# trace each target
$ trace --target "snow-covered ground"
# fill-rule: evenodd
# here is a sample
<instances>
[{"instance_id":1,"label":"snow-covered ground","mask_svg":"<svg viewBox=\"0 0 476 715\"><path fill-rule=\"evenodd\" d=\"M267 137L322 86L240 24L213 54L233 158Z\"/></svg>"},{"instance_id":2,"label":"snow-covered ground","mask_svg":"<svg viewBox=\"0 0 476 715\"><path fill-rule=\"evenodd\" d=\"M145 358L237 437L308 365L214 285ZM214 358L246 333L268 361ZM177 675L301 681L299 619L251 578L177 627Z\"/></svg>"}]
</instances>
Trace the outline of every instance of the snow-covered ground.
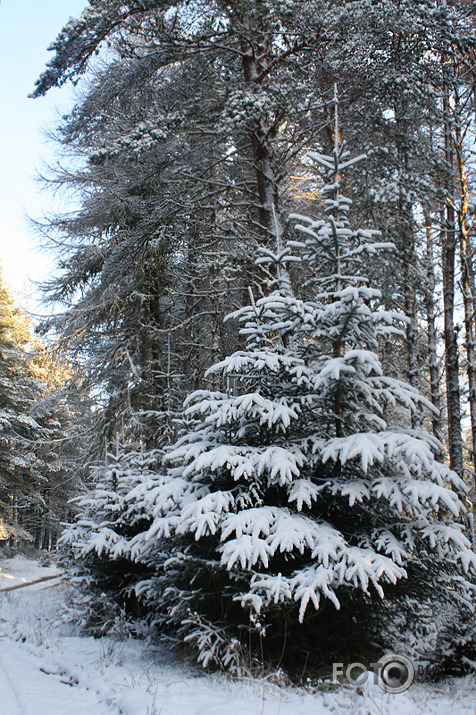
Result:
<instances>
[{"instance_id":1,"label":"snow-covered ground","mask_svg":"<svg viewBox=\"0 0 476 715\"><path fill-rule=\"evenodd\" d=\"M174 661L170 654L133 639L81 637L60 625L58 619L68 587L63 581L51 580L27 588L0 593L0 715L320 715L327 713L342 715L474 715L476 706L476 681L472 678L459 679L452 684L432 685L414 685L404 694L388 695L370 680L361 687L323 685L317 689L307 691L280 687L266 680L231 681L221 676L196 675ZM0 589L57 572L54 567L42 567L36 562L20 557L0 560Z\"/></svg>"}]
</instances>

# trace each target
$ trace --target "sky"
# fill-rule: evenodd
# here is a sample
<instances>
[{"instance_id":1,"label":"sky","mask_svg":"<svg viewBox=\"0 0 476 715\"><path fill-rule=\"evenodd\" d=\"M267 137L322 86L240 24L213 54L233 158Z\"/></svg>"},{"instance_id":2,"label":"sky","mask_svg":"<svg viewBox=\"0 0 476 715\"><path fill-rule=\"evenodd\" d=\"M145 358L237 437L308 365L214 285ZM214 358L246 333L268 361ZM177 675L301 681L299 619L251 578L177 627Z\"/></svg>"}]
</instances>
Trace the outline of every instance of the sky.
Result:
<instances>
[{"instance_id":1,"label":"sky","mask_svg":"<svg viewBox=\"0 0 476 715\"><path fill-rule=\"evenodd\" d=\"M76 18L87 5L87 0L0 0L0 261L5 279L16 292L31 296L29 304L39 307L39 294L30 282L44 279L52 269L52 260L38 250L38 239L33 229L28 225L27 214L38 218L52 207L52 199L46 191L41 191L34 177L36 170L41 169L42 162L54 158L54 145L45 139L44 130L57 124L58 112L64 114L72 104L74 91L68 86L50 91L46 97L33 100L27 96L33 90L35 81L52 55L47 49L71 16Z\"/></svg>"}]
</instances>

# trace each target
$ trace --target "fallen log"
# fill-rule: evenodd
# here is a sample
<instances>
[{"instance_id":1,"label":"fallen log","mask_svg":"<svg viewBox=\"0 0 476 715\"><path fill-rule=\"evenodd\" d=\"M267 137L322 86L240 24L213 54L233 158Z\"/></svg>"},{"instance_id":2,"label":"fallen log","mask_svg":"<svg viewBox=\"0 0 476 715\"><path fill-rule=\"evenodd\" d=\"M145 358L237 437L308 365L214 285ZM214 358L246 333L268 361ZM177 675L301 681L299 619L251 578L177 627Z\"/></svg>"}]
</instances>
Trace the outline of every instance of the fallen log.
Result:
<instances>
[{"instance_id":1,"label":"fallen log","mask_svg":"<svg viewBox=\"0 0 476 715\"><path fill-rule=\"evenodd\" d=\"M3 588L0 588L0 592L6 592L16 590L46 581L63 577L62 574L51 575L45 576L41 578L27 582Z\"/></svg>"}]
</instances>

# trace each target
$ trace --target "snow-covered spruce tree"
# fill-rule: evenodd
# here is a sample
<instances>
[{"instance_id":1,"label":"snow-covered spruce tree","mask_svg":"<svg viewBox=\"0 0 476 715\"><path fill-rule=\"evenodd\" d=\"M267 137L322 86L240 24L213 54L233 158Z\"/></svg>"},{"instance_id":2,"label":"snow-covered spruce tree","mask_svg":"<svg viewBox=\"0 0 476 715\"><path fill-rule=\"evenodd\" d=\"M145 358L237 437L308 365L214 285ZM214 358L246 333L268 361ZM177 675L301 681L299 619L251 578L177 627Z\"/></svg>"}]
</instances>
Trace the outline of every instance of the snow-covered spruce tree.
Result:
<instances>
[{"instance_id":1,"label":"snow-covered spruce tree","mask_svg":"<svg viewBox=\"0 0 476 715\"><path fill-rule=\"evenodd\" d=\"M92 487L88 492L75 500L78 510L77 521L67 527L60 539L64 560L74 579L76 587L70 606L71 616L88 631L96 634L115 629L123 629L128 616L136 617L140 615L140 605L136 596L135 585L150 575L145 565L132 562L130 551L130 541L137 533L141 533L150 526L151 518L138 492L147 491L155 474L162 455L160 450L145 450L136 444L125 445L117 441L114 449L107 453L105 460L91 469Z\"/></svg>"},{"instance_id":2,"label":"snow-covered spruce tree","mask_svg":"<svg viewBox=\"0 0 476 715\"><path fill-rule=\"evenodd\" d=\"M310 155L328 174L323 193L326 216L322 221L293 215L302 238L272 254L264 249L257 262L277 271L269 292L237 312L247 345L210 369L209 374L224 379L224 392L196 391L185 402L191 429L168 454L169 472L156 480L150 499L155 518L149 530L133 538L136 559L154 564L169 550L163 579L168 587L155 598L165 604L184 641L196 647L201 663L236 667L244 647L258 643L281 663L297 665L300 653L310 663L328 664L339 654L363 657L367 622L376 612L377 604L409 591L421 599L430 592L445 600L465 591L467 573L476 571L476 559L460 522L465 510L460 496L465 487L459 477L433 455L442 448L424 428L412 429L410 423L420 425L433 406L409 384L385 375L377 353L380 338L389 339L397 332L398 315L383 310L369 276L376 253L390 247L379 242L377 230L350 229L347 216L351 201L341 194L341 173L359 159L349 159L336 127L333 155ZM293 294L287 264L300 261L312 275L306 291L313 297L304 301ZM142 587L153 600L153 580Z\"/></svg>"}]
</instances>

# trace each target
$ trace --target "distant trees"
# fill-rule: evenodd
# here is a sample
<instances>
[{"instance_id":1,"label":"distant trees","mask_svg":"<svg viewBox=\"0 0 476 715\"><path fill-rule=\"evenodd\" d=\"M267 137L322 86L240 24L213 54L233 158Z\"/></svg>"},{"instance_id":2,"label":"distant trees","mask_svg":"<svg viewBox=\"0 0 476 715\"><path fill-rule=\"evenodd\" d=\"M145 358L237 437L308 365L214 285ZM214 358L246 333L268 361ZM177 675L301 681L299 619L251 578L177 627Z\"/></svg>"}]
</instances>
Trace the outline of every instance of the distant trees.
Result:
<instances>
[{"instance_id":1,"label":"distant trees","mask_svg":"<svg viewBox=\"0 0 476 715\"><path fill-rule=\"evenodd\" d=\"M21 510L40 500L42 476L40 462L35 452L35 445L41 433L41 428L32 415L33 406L40 394L40 386L27 362L25 348L31 337L29 326L26 317L15 304L5 284L1 278L0 291L0 448L0 504L3 539L23 535Z\"/></svg>"},{"instance_id":2,"label":"distant trees","mask_svg":"<svg viewBox=\"0 0 476 715\"><path fill-rule=\"evenodd\" d=\"M51 548L61 530L60 524L69 513L68 497L76 492L79 483L78 450L69 443L68 432L74 407L66 404L64 396L57 394L58 380L64 377L59 367L48 358L38 338L34 336L31 320L16 302L4 280L0 276L0 541L27 541L44 548Z\"/></svg>"}]
</instances>

